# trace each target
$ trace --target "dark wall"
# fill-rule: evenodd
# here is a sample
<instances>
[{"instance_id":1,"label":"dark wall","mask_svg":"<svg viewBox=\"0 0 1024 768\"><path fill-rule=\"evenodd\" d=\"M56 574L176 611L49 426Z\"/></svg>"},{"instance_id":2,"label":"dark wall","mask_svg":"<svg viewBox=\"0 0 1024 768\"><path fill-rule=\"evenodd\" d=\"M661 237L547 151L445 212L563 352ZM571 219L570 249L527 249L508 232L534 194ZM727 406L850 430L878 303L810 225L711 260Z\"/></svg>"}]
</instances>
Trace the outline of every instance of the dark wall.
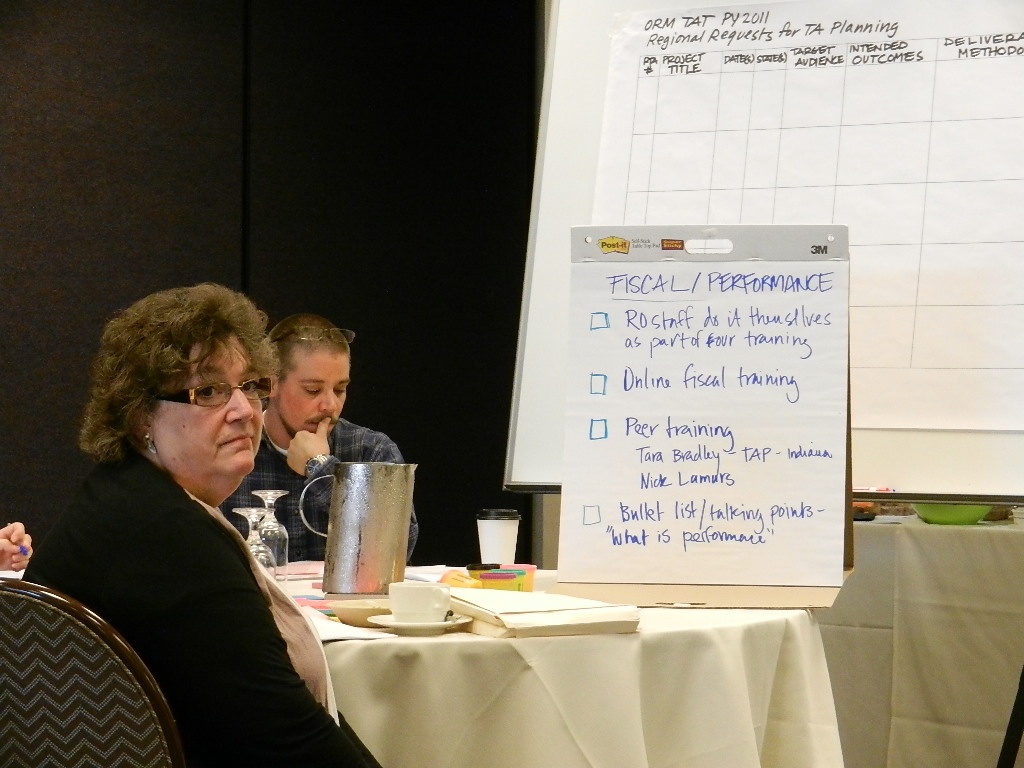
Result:
<instances>
[{"instance_id":1,"label":"dark wall","mask_svg":"<svg viewBox=\"0 0 1024 768\"><path fill-rule=\"evenodd\" d=\"M526 511L528 498L501 491L531 193L534 141L534 16L529 2L406 4L384 12L378 4L325 2L253 4L251 82L250 294L277 319L294 311L314 311L358 332L353 348L353 383L344 413L351 420L386 432L398 443L407 461L417 463L415 500L422 531L415 563L464 563L478 558L474 512L482 506L511 506Z\"/></svg>"},{"instance_id":2,"label":"dark wall","mask_svg":"<svg viewBox=\"0 0 1024 768\"><path fill-rule=\"evenodd\" d=\"M102 324L112 312L153 290L210 279L246 290L275 320L294 311L315 311L359 332L353 351L353 384L345 416L391 435L417 469L416 504L423 528L415 563L464 562L477 558L473 512L484 505L528 509L528 498L501 491L528 220L535 134L535 8L526 2L460 3L386 10L334 2L110 2L102 4L7 0L0 13L0 282L4 395L0 409L0 486L8 519L24 519L39 540L89 467L74 443L88 379L88 367ZM530 556L525 532L520 555Z\"/></svg>"},{"instance_id":3,"label":"dark wall","mask_svg":"<svg viewBox=\"0 0 1024 768\"><path fill-rule=\"evenodd\" d=\"M0 400L0 518L24 520L38 540L42 538L90 464L76 446L77 427L88 384L88 369L103 323L114 311L153 290L210 279L240 288L242 250L243 20L241 3L153 2L70 3L35 0L6 0L0 6L0 359L3 396Z\"/></svg>"}]
</instances>

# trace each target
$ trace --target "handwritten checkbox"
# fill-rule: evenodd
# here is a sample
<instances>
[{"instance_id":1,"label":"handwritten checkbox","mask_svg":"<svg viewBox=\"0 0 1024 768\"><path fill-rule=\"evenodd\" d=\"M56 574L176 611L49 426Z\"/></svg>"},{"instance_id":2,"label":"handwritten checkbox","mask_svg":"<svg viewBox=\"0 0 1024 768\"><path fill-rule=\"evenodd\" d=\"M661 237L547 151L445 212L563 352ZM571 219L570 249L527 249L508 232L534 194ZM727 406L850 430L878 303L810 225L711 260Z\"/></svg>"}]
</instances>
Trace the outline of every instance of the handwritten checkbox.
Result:
<instances>
[{"instance_id":1,"label":"handwritten checkbox","mask_svg":"<svg viewBox=\"0 0 1024 768\"><path fill-rule=\"evenodd\" d=\"M583 525L593 525L601 522L601 510L599 505L583 505Z\"/></svg>"}]
</instances>

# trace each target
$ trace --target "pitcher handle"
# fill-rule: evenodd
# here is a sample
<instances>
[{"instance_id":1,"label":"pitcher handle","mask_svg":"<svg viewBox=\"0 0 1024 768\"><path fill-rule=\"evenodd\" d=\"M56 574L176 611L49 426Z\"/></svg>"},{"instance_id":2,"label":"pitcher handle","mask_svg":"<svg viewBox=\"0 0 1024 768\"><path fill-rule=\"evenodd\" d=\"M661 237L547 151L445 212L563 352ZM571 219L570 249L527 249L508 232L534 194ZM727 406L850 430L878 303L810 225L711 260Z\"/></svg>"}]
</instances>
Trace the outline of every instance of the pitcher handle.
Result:
<instances>
[{"instance_id":1,"label":"pitcher handle","mask_svg":"<svg viewBox=\"0 0 1024 768\"><path fill-rule=\"evenodd\" d=\"M300 517L305 526L312 532L325 538L328 538L327 534L322 533L311 526L305 516L303 510L303 500L306 492L316 481L334 478L330 475L323 475L313 479L305 486L300 494L298 505L298 509Z\"/></svg>"}]
</instances>

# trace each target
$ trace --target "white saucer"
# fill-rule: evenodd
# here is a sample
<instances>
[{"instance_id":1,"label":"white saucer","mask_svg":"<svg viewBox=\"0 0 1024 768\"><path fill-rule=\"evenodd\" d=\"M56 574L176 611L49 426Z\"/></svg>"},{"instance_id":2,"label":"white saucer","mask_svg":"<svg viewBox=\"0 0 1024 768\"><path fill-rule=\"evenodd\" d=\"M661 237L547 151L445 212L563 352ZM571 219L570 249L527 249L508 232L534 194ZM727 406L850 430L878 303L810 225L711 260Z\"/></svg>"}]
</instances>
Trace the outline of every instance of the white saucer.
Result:
<instances>
[{"instance_id":1,"label":"white saucer","mask_svg":"<svg viewBox=\"0 0 1024 768\"><path fill-rule=\"evenodd\" d=\"M428 636L442 634L451 629L465 624L471 621L471 617L458 615L452 617L445 621L437 622L417 622L413 623L396 621L392 614L368 616L367 621L399 635L418 636Z\"/></svg>"}]
</instances>

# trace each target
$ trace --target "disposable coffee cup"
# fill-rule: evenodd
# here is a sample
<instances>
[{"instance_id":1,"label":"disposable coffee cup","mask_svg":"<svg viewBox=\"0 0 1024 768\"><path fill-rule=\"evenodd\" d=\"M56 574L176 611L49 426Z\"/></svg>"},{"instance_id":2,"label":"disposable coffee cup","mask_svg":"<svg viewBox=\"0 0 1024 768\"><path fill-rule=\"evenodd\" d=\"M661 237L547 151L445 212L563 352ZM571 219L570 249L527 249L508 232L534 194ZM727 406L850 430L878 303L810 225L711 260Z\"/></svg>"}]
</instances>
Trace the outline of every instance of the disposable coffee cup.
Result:
<instances>
[{"instance_id":1,"label":"disposable coffee cup","mask_svg":"<svg viewBox=\"0 0 1024 768\"><path fill-rule=\"evenodd\" d=\"M515 562L516 548L520 518L519 511L512 509L483 509L477 513L477 522L481 559L481 563L506 563Z\"/></svg>"}]
</instances>

